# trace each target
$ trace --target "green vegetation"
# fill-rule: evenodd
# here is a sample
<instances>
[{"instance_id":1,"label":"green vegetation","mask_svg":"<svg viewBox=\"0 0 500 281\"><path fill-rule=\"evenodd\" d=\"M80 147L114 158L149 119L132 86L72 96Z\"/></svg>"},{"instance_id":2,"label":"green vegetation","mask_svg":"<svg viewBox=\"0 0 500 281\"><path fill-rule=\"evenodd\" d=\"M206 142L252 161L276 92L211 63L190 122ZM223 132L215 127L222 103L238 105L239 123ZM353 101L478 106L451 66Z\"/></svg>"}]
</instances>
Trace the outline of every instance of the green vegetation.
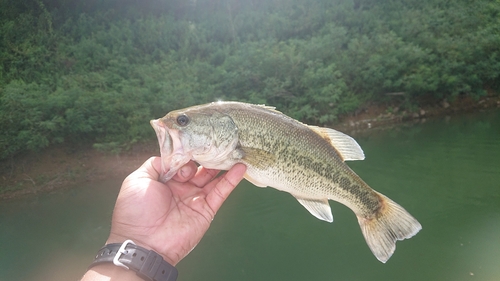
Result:
<instances>
[{"instance_id":1,"label":"green vegetation","mask_svg":"<svg viewBox=\"0 0 500 281\"><path fill-rule=\"evenodd\" d=\"M131 0L74 1L70 0L0 0L0 158L4 159L27 149L38 150L55 143L91 142L102 148L119 149L138 141L155 137L148 120L162 116L170 110L219 99L271 104L287 114L306 122L318 124L331 123L341 114L352 112L369 101L384 102L392 98L386 93L403 92L408 105L415 104L421 97L440 99L466 95L477 97L485 95L485 89L500 91L500 1L430 0L402 0L398 1L360 0Z\"/></svg>"}]
</instances>

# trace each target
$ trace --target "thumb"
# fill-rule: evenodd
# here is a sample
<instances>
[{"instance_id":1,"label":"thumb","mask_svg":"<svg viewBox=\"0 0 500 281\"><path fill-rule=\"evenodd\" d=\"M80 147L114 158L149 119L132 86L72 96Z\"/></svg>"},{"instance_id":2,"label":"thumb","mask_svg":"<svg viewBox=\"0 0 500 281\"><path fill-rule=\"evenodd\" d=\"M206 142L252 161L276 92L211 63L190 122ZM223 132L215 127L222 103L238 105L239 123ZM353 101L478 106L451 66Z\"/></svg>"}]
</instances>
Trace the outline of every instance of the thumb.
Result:
<instances>
[{"instance_id":1,"label":"thumb","mask_svg":"<svg viewBox=\"0 0 500 281\"><path fill-rule=\"evenodd\" d=\"M244 177L246 170L246 166L242 164L236 164L227 172L223 175L216 179L217 182L213 185L207 186L204 188L206 193L206 201L210 207L216 213L220 207L230 194Z\"/></svg>"}]
</instances>

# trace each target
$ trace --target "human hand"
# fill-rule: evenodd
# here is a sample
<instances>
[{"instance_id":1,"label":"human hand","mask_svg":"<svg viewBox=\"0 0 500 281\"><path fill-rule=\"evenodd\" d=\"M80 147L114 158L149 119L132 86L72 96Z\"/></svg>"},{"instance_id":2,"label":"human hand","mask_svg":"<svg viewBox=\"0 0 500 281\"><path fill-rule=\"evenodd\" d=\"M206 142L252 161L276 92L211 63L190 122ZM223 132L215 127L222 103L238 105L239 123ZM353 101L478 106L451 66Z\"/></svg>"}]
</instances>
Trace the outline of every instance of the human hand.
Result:
<instances>
[{"instance_id":1,"label":"human hand","mask_svg":"<svg viewBox=\"0 0 500 281\"><path fill-rule=\"evenodd\" d=\"M222 204L242 179L246 169L245 165L237 164L224 174L218 177L219 170L206 169L202 167L197 168L194 162L190 162L181 168L177 174L165 184L158 181L161 164L159 157L151 157L140 168L128 176L124 181L117 199L113 214L110 234L107 243L121 243L128 239L145 248L153 250L161 255L168 263L175 265L195 247L208 229L216 213Z\"/></svg>"}]
</instances>

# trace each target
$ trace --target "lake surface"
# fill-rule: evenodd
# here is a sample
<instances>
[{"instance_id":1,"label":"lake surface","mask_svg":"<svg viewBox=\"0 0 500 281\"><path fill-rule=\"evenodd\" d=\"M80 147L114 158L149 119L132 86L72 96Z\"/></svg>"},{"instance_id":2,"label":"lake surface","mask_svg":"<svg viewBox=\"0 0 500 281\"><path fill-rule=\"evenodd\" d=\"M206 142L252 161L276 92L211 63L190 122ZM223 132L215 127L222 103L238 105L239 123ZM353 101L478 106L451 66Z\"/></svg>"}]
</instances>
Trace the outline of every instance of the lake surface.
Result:
<instances>
[{"instance_id":1,"label":"lake surface","mask_svg":"<svg viewBox=\"0 0 500 281\"><path fill-rule=\"evenodd\" d=\"M480 280L489 281L500 280L500 110L482 113L438 119L355 137L365 151L366 160L348 163L367 183L403 206L422 223L423 230L411 239L397 242L397 251L386 264L380 263L368 249L354 215L346 206L330 201L335 220L332 224L315 219L291 195L268 188L255 188L245 181L236 189L220 210L207 234L191 254L178 264L180 275L179 280L368 280ZM108 181L0 203L0 280L78 280L107 237L112 209L121 181Z\"/></svg>"}]
</instances>

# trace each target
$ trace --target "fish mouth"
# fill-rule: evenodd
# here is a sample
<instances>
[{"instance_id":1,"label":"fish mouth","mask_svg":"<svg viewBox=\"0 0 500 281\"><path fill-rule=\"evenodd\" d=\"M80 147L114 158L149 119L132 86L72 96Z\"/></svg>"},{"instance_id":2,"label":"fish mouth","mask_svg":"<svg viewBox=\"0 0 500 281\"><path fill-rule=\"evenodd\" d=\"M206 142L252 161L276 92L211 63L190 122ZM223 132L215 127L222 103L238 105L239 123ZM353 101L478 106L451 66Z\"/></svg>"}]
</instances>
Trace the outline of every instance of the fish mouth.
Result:
<instances>
[{"instance_id":1,"label":"fish mouth","mask_svg":"<svg viewBox=\"0 0 500 281\"><path fill-rule=\"evenodd\" d=\"M157 119L149 121L155 131L159 142L161 159L161 169L159 179L161 182L165 183L173 177L181 167L189 161L191 157L184 151L181 140L180 139L178 130L170 129L163 123L161 119Z\"/></svg>"}]
</instances>

